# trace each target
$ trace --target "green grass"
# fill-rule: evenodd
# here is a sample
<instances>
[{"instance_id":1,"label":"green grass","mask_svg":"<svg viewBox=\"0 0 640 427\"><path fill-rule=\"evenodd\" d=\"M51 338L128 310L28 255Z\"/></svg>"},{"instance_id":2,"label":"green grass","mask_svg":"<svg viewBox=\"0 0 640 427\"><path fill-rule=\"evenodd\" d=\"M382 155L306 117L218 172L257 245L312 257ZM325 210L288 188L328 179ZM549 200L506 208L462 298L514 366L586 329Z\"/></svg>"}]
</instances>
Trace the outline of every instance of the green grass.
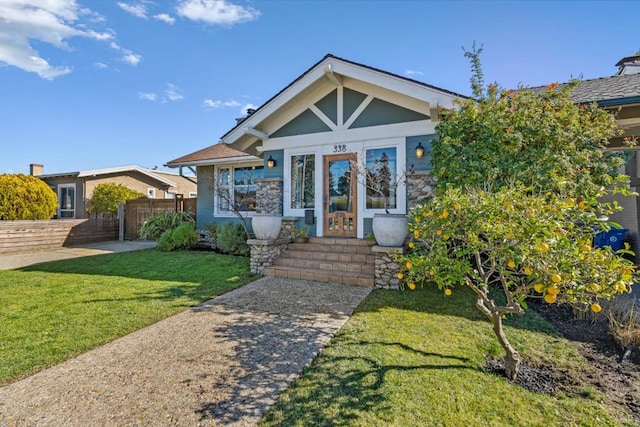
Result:
<instances>
[{"instance_id":1,"label":"green grass","mask_svg":"<svg viewBox=\"0 0 640 427\"><path fill-rule=\"evenodd\" d=\"M101 345L242 285L256 278L249 273L248 259L203 252L162 252L154 250L86 257L38 265L17 270L0 271L0 385L16 380L44 368Z\"/></svg>"},{"instance_id":2,"label":"green grass","mask_svg":"<svg viewBox=\"0 0 640 427\"><path fill-rule=\"evenodd\" d=\"M603 396L592 389L558 393L554 396L531 392L509 382L503 377L484 371L485 355L500 358L503 354L489 324L477 310L471 293L463 289L446 298L436 290L428 289L412 292L376 290L363 302L354 315L295 383L285 392L263 420L261 426L552 426L606 426L619 425L617 419L630 419L627 414L617 414L605 406ZM554 334L551 328L536 313L530 312L505 328L508 336L527 362L541 366L552 366L572 372L589 369L587 363L570 343Z\"/></svg>"}]
</instances>

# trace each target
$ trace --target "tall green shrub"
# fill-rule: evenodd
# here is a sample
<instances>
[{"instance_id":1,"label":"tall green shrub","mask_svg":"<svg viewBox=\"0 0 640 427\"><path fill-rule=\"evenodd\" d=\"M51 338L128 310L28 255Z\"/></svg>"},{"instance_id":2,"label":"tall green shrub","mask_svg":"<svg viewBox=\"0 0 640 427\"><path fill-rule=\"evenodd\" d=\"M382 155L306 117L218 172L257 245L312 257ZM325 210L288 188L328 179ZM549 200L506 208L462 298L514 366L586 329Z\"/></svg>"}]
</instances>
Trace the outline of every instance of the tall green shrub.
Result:
<instances>
[{"instance_id":1,"label":"tall green shrub","mask_svg":"<svg viewBox=\"0 0 640 427\"><path fill-rule=\"evenodd\" d=\"M158 241L158 248L163 251L187 250L195 246L198 240L198 236L193 223L187 222L183 222L175 228L169 229L163 233Z\"/></svg>"},{"instance_id":2,"label":"tall green shrub","mask_svg":"<svg viewBox=\"0 0 640 427\"><path fill-rule=\"evenodd\" d=\"M165 231L176 228L183 223L188 223L195 224L195 220L190 212L161 212L147 219L141 228L139 234L140 239L146 240L149 239L159 239Z\"/></svg>"},{"instance_id":3,"label":"tall green shrub","mask_svg":"<svg viewBox=\"0 0 640 427\"><path fill-rule=\"evenodd\" d=\"M33 176L21 174L2 174L0 177L0 220L45 220L50 219L56 214L58 203L57 196L53 190L42 180Z\"/></svg>"},{"instance_id":4,"label":"tall green shrub","mask_svg":"<svg viewBox=\"0 0 640 427\"><path fill-rule=\"evenodd\" d=\"M111 183L104 183L96 186L92 195L89 201L89 212L101 214L109 214L116 215L118 207L119 203L124 203L128 200L143 198L146 196L142 193L131 189L121 184Z\"/></svg>"},{"instance_id":5,"label":"tall green shrub","mask_svg":"<svg viewBox=\"0 0 640 427\"><path fill-rule=\"evenodd\" d=\"M247 240L243 226L241 224L225 223L217 228L217 234L218 248L223 252L233 255L248 256L250 252L250 248L246 242Z\"/></svg>"}]
</instances>

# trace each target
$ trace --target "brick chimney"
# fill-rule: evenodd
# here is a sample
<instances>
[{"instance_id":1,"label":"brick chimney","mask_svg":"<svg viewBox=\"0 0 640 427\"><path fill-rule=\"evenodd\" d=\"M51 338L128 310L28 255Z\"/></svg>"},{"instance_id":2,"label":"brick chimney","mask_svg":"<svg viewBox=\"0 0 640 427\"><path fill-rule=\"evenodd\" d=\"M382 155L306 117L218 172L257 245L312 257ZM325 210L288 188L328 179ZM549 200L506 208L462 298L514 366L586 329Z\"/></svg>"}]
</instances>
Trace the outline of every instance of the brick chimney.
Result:
<instances>
[{"instance_id":1,"label":"brick chimney","mask_svg":"<svg viewBox=\"0 0 640 427\"><path fill-rule=\"evenodd\" d=\"M44 166L41 164L30 164L30 175L33 176L38 176L43 175L44 170Z\"/></svg>"}]
</instances>

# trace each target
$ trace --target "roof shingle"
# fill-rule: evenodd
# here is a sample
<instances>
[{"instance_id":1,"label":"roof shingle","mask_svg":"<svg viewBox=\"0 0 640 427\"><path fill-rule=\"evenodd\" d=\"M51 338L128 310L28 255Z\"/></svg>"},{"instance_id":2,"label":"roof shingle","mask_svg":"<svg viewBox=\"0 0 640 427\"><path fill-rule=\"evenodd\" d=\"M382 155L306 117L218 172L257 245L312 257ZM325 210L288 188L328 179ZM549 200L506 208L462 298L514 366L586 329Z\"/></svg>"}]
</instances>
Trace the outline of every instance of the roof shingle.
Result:
<instances>
[{"instance_id":1,"label":"roof shingle","mask_svg":"<svg viewBox=\"0 0 640 427\"><path fill-rule=\"evenodd\" d=\"M223 143L218 143L213 145L173 160L167 163L167 166L172 167L199 163L203 162L230 158L250 156L250 154L234 149Z\"/></svg>"}]
</instances>

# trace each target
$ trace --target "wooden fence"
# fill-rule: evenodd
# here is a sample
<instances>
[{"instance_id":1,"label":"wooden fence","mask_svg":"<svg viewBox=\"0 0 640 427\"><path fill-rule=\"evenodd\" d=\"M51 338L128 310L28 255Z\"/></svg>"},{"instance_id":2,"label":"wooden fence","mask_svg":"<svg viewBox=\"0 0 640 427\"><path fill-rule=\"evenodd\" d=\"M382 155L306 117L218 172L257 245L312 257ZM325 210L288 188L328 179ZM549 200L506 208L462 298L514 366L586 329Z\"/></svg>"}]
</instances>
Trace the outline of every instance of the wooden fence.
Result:
<instances>
[{"instance_id":1,"label":"wooden fence","mask_svg":"<svg viewBox=\"0 0 640 427\"><path fill-rule=\"evenodd\" d=\"M0 221L0 253L27 251L56 248L109 240L116 240L118 236L118 219L80 219L76 220L66 219L56 220L28 221Z\"/></svg>"},{"instance_id":2,"label":"wooden fence","mask_svg":"<svg viewBox=\"0 0 640 427\"><path fill-rule=\"evenodd\" d=\"M138 239L140 229L146 220L157 213L166 212L172 213L178 211L192 212L195 218L197 198L177 199L142 199L130 200L126 202L124 220L124 238L132 240Z\"/></svg>"}]
</instances>

